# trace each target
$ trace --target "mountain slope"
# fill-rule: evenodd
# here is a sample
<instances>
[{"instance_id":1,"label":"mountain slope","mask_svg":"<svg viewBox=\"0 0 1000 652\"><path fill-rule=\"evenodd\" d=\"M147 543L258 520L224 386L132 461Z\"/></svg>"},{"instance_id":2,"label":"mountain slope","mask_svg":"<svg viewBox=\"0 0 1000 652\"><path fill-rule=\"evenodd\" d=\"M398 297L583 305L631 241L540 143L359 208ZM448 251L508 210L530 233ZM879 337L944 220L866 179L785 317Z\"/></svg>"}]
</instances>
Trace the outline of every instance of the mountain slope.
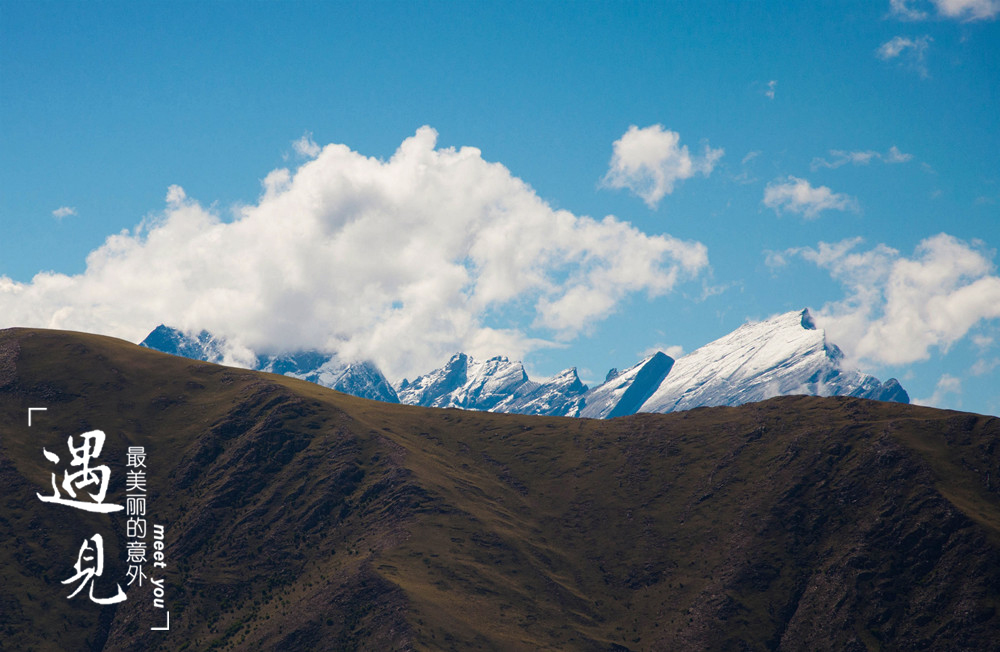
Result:
<instances>
[{"instance_id":1,"label":"mountain slope","mask_svg":"<svg viewBox=\"0 0 1000 652\"><path fill-rule=\"evenodd\" d=\"M996 649L1000 623L1000 420L981 416L852 398L784 397L736 408L710 408L665 415L643 414L603 421L431 409L363 400L284 376L234 369L168 356L107 337L14 328L0 333L0 538L0 597L3 643L14 649L366 649L755 650ZM41 449L65 451L66 435L101 427L109 435L102 457L114 477L108 500L122 500L126 448L143 445L148 453L149 517L166 528L165 602L172 614L170 633L149 630L161 621L148 585L130 587L124 604L100 607L81 596L68 600L65 584L83 538L98 530L106 538L105 582L121 581L126 539L123 519L44 504L33 495L49 488L51 468ZM48 407L26 427L27 406Z\"/></svg>"}]
</instances>

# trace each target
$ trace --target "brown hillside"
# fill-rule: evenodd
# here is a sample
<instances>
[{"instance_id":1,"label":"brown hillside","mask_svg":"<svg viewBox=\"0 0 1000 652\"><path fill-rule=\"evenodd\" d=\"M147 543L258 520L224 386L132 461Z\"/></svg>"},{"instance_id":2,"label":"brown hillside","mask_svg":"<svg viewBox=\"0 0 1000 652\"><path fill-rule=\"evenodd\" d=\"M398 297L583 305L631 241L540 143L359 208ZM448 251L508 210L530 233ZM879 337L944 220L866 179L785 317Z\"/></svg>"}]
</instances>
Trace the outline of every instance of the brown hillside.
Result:
<instances>
[{"instance_id":1,"label":"brown hillside","mask_svg":"<svg viewBox=\"0 0 1000 652\"><path fill-rule=\"evenodd\" d=\"M54 331L12 329L0 332L0 613L0 648L16 650L336 649L351 650L1000 650L1000 420L991 417L849 398L784 397L752 405L598 421L428 409L362 400L301 381L176 358L106 337ZM97 606L83 593L67 600L80 542L98 531L104 538L106 567L94 590L102 596L125 584L126 516L87 513L37 500L35 493L51 493L52 464L43 455L43 447L68 460L66 437L96 428L108 434L98 462L111 467L108 503L124 503L127 447L146 447L150 522L166 526L166 570L145 568L150 578L165 578L165 605L172 615L170 632L149 630L163 622L149 583L129 587L125 603ZM47 407L27 428L28 407Z\"/></svg>"}]
</instances>

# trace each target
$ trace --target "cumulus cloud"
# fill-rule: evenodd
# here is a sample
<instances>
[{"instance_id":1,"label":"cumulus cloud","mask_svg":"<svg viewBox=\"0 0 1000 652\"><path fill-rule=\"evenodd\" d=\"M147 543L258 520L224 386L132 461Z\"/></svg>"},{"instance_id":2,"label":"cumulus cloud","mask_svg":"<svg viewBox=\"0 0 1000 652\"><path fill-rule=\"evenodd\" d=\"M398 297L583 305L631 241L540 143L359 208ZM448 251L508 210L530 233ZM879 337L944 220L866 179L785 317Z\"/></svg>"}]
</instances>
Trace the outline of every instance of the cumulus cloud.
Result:
<instances>
[{"instance_id":1,"label":"cumulus cloud","mask_svg":"<svg viewBox=\"0 0 1000 652\"><path fill-rule=\"evenodd\" d=\"M63 206L52 211L52 214L56 219L61 220L66 217L71 216L75 216L77 212L75 207Z\"/></svg>"},{"instance_id":2,"label":"cumulus cloud","mask_svg":"<svg viewBox=\"0 0 1000 652\"><path fill-rule=\"evenodd\" d=\"M571 338L610 314L628 293L664 294L709 268L705 245L664 235L648 235L612 216L599 220L552 208L501 164L485 161L477 148L436 148L436 131L423 126L386 161L365 157L343 145L331 144L294 170L278 169L265 176L261 198L232 216L221 216L171 185L165 209L136 228L112 236L88 256L85 273L71 276L43 271L26 284L0 276L0 323L101 332L137 341L162 322L188 330L204 329L261 353L313 348L340 351L345 357L371 358L393 378L427 371L458 349L478 356L502 353L518 357L535 348Z\"/></svg>"},{"instance_id":3,"label":"cumulus cloud","mask_svg":"<svg viewBox=\"0 0 1000 652\"><path fill-rule=\"evenodd\" d=\"M777 81L775 80L768 81L767 88L764 95L773 100L775 96L775 92Z\"/></svg>"},{"instance_id":4,"label":"cumulus cloud","mask_svg":"<svg viewBox=\"0 0 1000 652\"><path fill-rule=\"evenodd\" d=\"M925 55L932 40L930 36L925 35L915 39L907 37L897 36L881 45L876 51L876 56L883 61L890 61L898 58L902 62L918 72L921 76L927 78L929 74L925 62Z\"/></svg>"},{"instance_id":5,"label":"cumulus cloud","mask_svg":"<svg viewBox=\"0 0 1000 652\"><path fill-rule=\"evenodd\" d=\"M617 189L627 188L634 194L642 198L650 208L654 208L665 195L672 193L677 182L700 174L708 176L723 153L723 149L713 149L706 145L702 157L692 157L687 146L679 146L680 135L676 132L664 129L662 125L657 124L640 129L633 124L622 137L613 143L613 154L608 171L602 181L603 185Z\"/></svg>"},{"instance_id":6,"label":"cumulus cloud","mask_svg":"<svg viewBox=\"0 0 1000 652\"><path fill-rule=\"evenodd\" d=\"M913 159L912 154L903 153L894 145L884 154L873 150L859 151L830 150L831 161L817 157L812 161L811 168L815 170L822 168L834 169L848 164L857 165L867 165L874 160L890 164L895 164L907 162Z\"/></svg>"},{"instance_id":7,"label":"cumulus cloud","mask_svg":"<svg viewBox=\"0 0 1000 652\"><path fill-rule=\"evenodd\" d=\"M878 363L905 364L929 358L932 348L946 350L980 323L1000 317L1000 278L995 273L991 259L980 243L969 243L943 233L921 241L910 258L883 244L868 250L860 250L862 238L854 238L835 243L820 243L819 247L790 249L785 254L799 256L825 269L844 286L846 293L842 300L829 303L814 313L817 321L844 350L858 358Z\"/></svg>"},{"instance_id":8,"label":"cumulus cloud","mask_svg":"<svg viewBox=\"0 0 1000 652\"><path fill-rule=\"evenodd\" d=\"M774 209L776 213L785 212L798 213L806 219L816 219L823 210L857 210L857 203L855 199L847 195L836 193L826 186L813 187L807 180L791 176L784 179L775 179L766 186L763 201L764 205Z\"/></svg>"}]
</instances>

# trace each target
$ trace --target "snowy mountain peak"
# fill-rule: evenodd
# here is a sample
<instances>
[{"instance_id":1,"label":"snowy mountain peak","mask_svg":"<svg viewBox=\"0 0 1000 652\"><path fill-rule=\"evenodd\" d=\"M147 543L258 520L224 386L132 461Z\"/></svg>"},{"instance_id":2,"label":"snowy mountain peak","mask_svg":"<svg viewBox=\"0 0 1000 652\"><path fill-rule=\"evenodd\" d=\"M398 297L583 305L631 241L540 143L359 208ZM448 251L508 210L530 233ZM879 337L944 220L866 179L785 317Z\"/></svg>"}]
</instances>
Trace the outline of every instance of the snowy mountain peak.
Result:
<instances>
[{"instance_id":1,"label":"snowy mountain peak","mask_svg":"<svg viewBox=\"0 0 1000 652\"><path fill-rule=\"evenodd\" d=\"M521 362L511 360L505 356L496 356L484 361L479 361L463 353L453 355L443 367L410 381L404 381L396 389L402 403L432 407L449 407L511 413L577 416L583 404L582 397L588 388L580 380L575 368L569 368L543 383L530 380Z\"/></svg>"},{"instance_id":2,"label":"snowy mountain peak","mask_svg":"<svg viewBox=\"0 0 1000 652\"><path fill-rule=\"evenodd\" d=\"M760 322L747 323L730 333L678 359L661 385L639 409L644 412L667 412L714 405L735 405L787 394L842 395L871 397L884 391L884 387L878 380L859 371L842 368L844 357L839 348L827 342L824 330L818 328L807 309L781 314Z\"/></svg>"},{"instance_id":3,"label":"snowy mountain peak","mask_svg":"<svg viewBox=\"0 0 1000 652\"><path fill-rule=\"evenodd\" d=\"M468 409L490 410L512 395L529 380L521 362L511 362L506 356L497 356L484 361L478 361L464 353L457 353L451 357L443 367L397 387L397 393L403 403L433 407L456 407Z\"/></svg>"},{"instance_id":4,"label":"snowy mountain peak","mask_svg":"<svg viewBox=\"0 0 1000 652\"><path fill-rule=\"evenodd\" d=\"M585 397L586 403L581 412L581 416L595 418L609 418L635 413L658 387L670 372L675 360L660 351L622 372L614 375L609 374L605 383L589 391Z\"/></svg>"},{"instance_id":5,"label":"snowy mountain peak","mask_svg":"<svg viewBox=\"0 0 1000 652\"><path fill-rule=\"evenodd\" d=\"M578 376L577 369L574 367L563 371L546 381L540 383L529 381L520 387L516 395L496 406L494 411L528 414L560 416L580 416L580 412L585 402L584 396L588 389Z\"/></svg>"},{"instance_id":6,"label":"snowy mountain peak","mask_svg":"<svg viewBox=\"0 0 1000 652\"><path fill-rule=\"evenodd\" d=\"M577 367L572 367L555 375L551 382L560 381L560 382L565 381L571 383L581 383L578 374Z\"/></svg>"},{"instance_id":7,"label":"snowy mountain peak","mask_svg":"<svg viewBox=\"0 0 1000 652\"><path fill-rule=\"evenodd\" d=\"M141 346L183 357L245 368L253 368L255 359L253 352L248 349L233 344L204 330L198 333L186 333L174 328L161 324L154 329L140 344Z\"/></svg>"},{"instance_id":8,"label":"snowy mountain peak","mask_svg":"<svg viewBox=\"0 0 1000 652\"><path fill-rule=\"evenodd\" d=\"M145 347L183 357L279 374L310 381L351 395L394 403L399 402L395 391L375 365L368 361L343 362L337 355L315 351L304 351L287 354L271 355L258 355L246 348L234 344L221 337L215 336L204 330L197 334L189 334L161 324L148 335L139 345Z\"/></svg>"}]
</instances>

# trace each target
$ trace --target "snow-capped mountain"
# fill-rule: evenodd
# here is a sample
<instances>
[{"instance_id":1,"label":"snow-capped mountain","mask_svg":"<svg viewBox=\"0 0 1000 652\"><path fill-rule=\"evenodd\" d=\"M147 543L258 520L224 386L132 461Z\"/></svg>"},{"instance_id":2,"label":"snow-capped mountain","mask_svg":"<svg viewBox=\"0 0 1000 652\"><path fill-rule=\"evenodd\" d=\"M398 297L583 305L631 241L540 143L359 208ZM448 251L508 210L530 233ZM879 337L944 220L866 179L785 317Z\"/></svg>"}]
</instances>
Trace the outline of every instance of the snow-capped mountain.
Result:
<instances>
[{"instance_id":1,"label":"snow-capped mountain","mask_svg":"<svg viewBox=\"0 0 1000 652\"><path fill-rule=\"evenodd\" d=\"M561 372L551 379L542 383L538 383L530 380L526 384L535 386L529 391L524 392L524 385L518 396L508 403L502 403L496 411L523 414L558 416L579 416L585 403L585 394L589 388L580 380L575 367Z\"/></svg>"},{"instance_id":2,"label":"snow-capped mountain","mask_svg":"<svg viewBox=\"0 0 1000 652\"><path fill-rule=\"evenodd\" d=\"M484 361L478 361L462 352L453 356L444 366L410 381L405 379L395 388L401 403L431 407L448 407L510 413L574 416L579 413L582 396L587 388L579 379L575 369L566 370L544 384L529 380L521 362L511 361L506 356L497 356Z\"/></svg>"},{"instance_id":3,"label":"snow-capped mountain","mask_svg":"<svg viewBox=\"0 0 1000 652\"><path fill-rule=\"evenodd\" d=\"M370 361L344 363L335 356L326 356L325 360L317 366L306 368L300 371L290 370L285 371L273 370L268 367L281 367L272 363L265 364L260 370L273 372L308 381L356 396L393 403L399 402L395 391L376 365Z\"/></svg>"},{"instance_id":4,"label":"snow-capped mountain","mask_svg":"<svg viewBox=\"0 0 1000 652\"><path fill-rule=\"evenodd\" d=\"M808 310L785 313L761 322L745 324L733 332L678 359L659 386L637 410L643 412L669 412L703 406L737 405L786 394L845 395L908 403L909 397L895 379L882 384L878 379L857 370L842 367L844 356L838 347L827 341L824 330L817 329Z\"/></svg>"},{"instance_id":5,"label":"snow-capped mountain","mask_svg":"<svg viewBox=\"0 0 1000 652\"><path fill-rule=\"evenodd\" d=\"M602 384L588 390L573 367L542 383L530 380L521 362L498 356L481 361L462 353L455 354L443 367L392 387L373 362L347 362L334 355L311 351L280 355L259 355L205 332L192 336L165 326L158 327L142 342L143 346L191 358L256 369L296 377L357 396L412 405L540 415L610 418L641 412L670 412L704 406L737 405L786 394L843 395L906 403L910 397L894 378L884 382L847 366L842 352L817 328L807 309L785 313L761 322L750 323L676 360L659 351L620 373L614 368Z\"/></svg>"},{"instance_id":6,"label":"snow-capped mountain","mask_svg":"<svg viewBox=\"0 0 1000 652\"><path fill-rule=\"evenodd\" d=\"M485 361L477 361L462 352L453 356L444 366L410 381L404 379L396 389L401 403L431 407L452 407L488 411L511 399L523 385L529 381L521 363L509 361L505 356L497 356Z\"/></svg>"},{"instance_id":7,"label":"snow-capped mountain","mask_svg":"<svg viewBox=\"0 0 1000 652\"><path fill-rule=\"evenodd\" d=\"M315 351L307 351L277 355L257 355L247 349L235 346L223 338L215 336L205 330L195 334L188 334L161 324L141 342L141 346L184 357L280 374L305 380L356 396L393 403L399 403L395 391L375 364L369 361L345 362L336 356Z\"/></svg>"},{"instance_id":8,"label":"snow-capped mountain","mask_svg":"<svg viewBox=\"0 0 1000 652\"><path fill-rule=\"evenodd\" d=\"M196 334L186 334L177 329L160 324L138 345L145 347L183 357L220 364L250 368L256 365L256 357L250 350L239 350L224 339L216 337L204 330Z\"/></svg>"},{"instance_id":9,"label":"snow-capped mountain","mask_svg":"<svg viewBox=\"0 0 1000 652\"><path fill-rule=\"evenodd\" d=\"M635 413L660 385L670 372L675 360L661 352L658 352L619 374L616 369L611 370L605 382L587 392L584 398L585 404L579 416L594 418L611 418Z\"/></svg>"},{"instance_id":10,"label":"snow-capped mountain","mask_svg":"<svg viewBox=\"0 0 1000 652\"><path fill-rule=\"evenodd\" d=\"M713 405L737 405L786 394L843 395L907 403L908 395L894 378L884 382L845 365L843 353L816 326L807 309L783 314L761 322L745 324L735 331L676 360L659 352L620 373L613 369L602 384L588 391L571 368L545 384L530 381L521 363L501 356L480 362L464 354L457 354L443 367L409 382L404 380L396 389L402 403L517 413L610 418L641 412L669 412Z\"/></svg>"}]
</instances>

